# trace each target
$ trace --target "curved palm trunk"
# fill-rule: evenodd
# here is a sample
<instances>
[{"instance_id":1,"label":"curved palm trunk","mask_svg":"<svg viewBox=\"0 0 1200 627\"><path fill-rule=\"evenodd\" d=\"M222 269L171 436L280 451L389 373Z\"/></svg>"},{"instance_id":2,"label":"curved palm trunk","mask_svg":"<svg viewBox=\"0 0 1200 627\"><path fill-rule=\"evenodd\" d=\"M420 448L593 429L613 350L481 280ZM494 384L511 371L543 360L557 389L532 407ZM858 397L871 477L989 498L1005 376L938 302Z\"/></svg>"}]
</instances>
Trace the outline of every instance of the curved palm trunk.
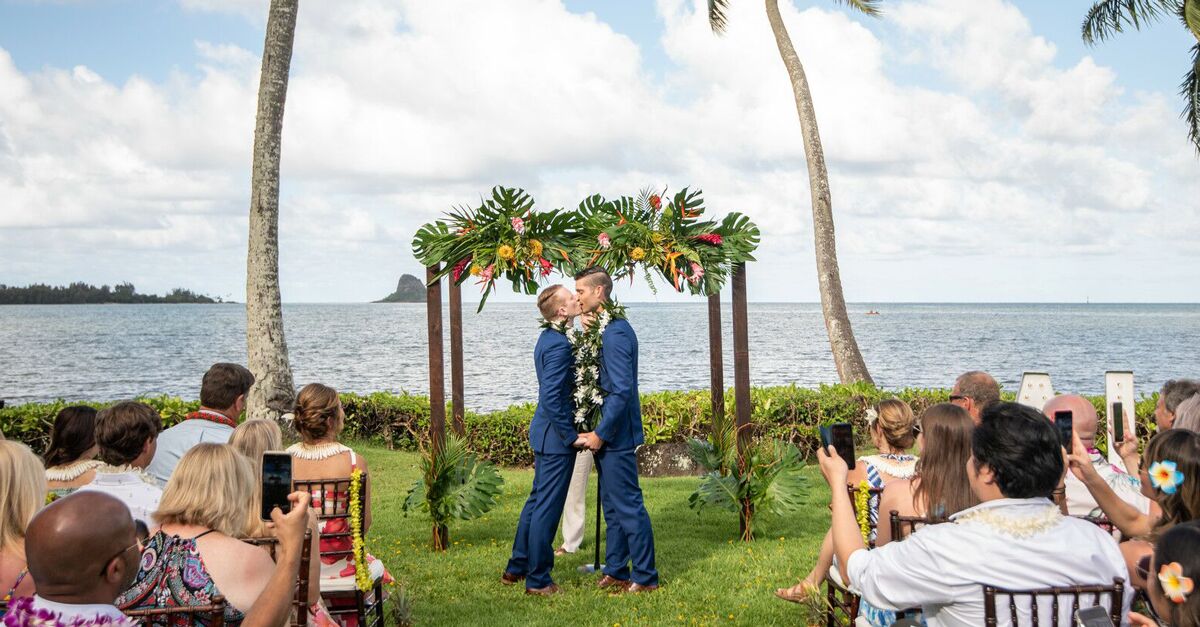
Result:
<instances>
[{"instance_id":1,"label":"curved palm trunk","mask_svg":"<svg viewBox=\"0 0 1200 627\"><path fill-rule=\"evenodd\" d=\"M766 9L781 57L790 77L802 133L810 183L816 260L822 308L835 364L841 381L847 383L862 381L873 383L855 339L845 306L836 254L836 244L828 176L810 90L802 64L795 51L779 12L777 0L766 0Z\"/></svg>"},{"instance_id":2,"label":"curved palm trunk","mask_svg":"<svg viewBox=\"0 0 1200 627\"><path fill-rule=\"evenodd\" d=\"M247 334L248 366L257 379L247 402L247 417L275 419L291 409L294 397L294 386L289 364L283 326L278 269L278 233L279 179L282 124L298 8L298 0L271 0L262 60L254 141L247 263Z\"/></svg>"}]
</instances>

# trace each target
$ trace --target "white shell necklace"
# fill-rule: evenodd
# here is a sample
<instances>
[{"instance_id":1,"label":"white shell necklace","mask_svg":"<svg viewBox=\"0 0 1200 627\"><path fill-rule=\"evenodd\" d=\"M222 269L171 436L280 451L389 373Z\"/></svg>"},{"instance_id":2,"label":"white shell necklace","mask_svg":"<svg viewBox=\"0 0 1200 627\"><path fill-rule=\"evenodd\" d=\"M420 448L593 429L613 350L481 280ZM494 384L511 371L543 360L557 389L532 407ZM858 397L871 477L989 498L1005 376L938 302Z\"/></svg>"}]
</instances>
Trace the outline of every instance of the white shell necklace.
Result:
<instances>
[{"instance_id":1,"label":"white shell necklace","mask_svg":"<svg viewBox=\"0 0 1200 627\"><path fill-rule=\"evenodd\" d=\"M1046 532L1056 526L1063 517L1058 505L1047 505L1044 509L1031 516L1010 516L999 513L993 508L978 509L965 512L953 518L953 522L960 524L964 523L975 522L983 524L996 530L1016 538L1026 538Z\"/></svg>"},{"instance_id":2,"label":"white shell necklace","mask_svg":"<svg viewBox=\"0 0 1200 627\"><path fill-rule=\"evenodd\" d=\"M78 460L73 462L52 467L46 469L45 473L47 481L57 481L64 482L71 481L104 464L100 460L92 459L86 460Z\"/></svg>"},{"instance_id":3,"label":"white shell necklace","mask_svg":"<svg viewBox=\"0 0 1200 627\"><path fill-rule=\"evenodd\" d=\"M313 461L318 461L330 458L353 450L348 447L338 442L329 442L325 443L317 444L296 443L286 449L291 456L302 459Z\"/></svg>"}]
</instances>

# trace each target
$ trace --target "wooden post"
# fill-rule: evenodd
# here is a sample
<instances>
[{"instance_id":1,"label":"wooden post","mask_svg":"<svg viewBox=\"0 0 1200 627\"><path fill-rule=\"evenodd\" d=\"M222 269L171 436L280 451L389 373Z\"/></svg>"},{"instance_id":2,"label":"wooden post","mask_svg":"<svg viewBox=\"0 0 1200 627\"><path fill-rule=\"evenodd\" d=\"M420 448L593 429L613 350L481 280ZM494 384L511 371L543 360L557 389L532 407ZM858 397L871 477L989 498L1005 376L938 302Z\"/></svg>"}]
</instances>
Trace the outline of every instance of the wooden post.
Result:
<instances>
[{"instance_id":1,"label":"wooden post","mask_svg":"<svg viewBox=\"0 0 1200 627\"><path fill-rule=\"evenodd\" d=\"M721 321L721 310L720 293L708 295L708 313L710 360L710 392L712 416L711 421L711 427L715 433L725 425L725 393L723 373L723 337Z\"/></svg>"},{"instance_id":2,"label":"wooden post","mask_svg":"<svg viewBox=\"0 0 1200 627\"><path fill-rule=\"evenodd\" d=\"M427 268L427 321L429 349L429 391L430 413L430 451L433 456L440 455L444 445L445 431L443 328L441 305L441 280L435 278L440 269L439 263ZM448 530L445 526L434 524L432 532L433 546L435 550L446 550L449 543Z\"/></svg>"},{"instance_id":3,"label":"wooden post","mask_svg":"<svg viewBox=\"0 0 1200 627\"><path fill-rule=\"evenodd\" d=\"M743 472L749 472L746 467L748 448L750 446L752 405L750 385L748 332L746 274L745 263L735 266L732 284L735 393L738 463ZM751 523L754 513L750 503L747 498L741 505L741 531L743 541L753 541L753 536Z\"/></svg>"},{"instance_id":4,"label":"wooden post","mask_svg":"<svg viewBox=\"0 0 1200 627\"><path fill-rule=\"evenodd\" d=\"M465 412L464 395L462 304L461 286L450 280L449 285L449 301L451 368L452 426L454 433L461 437L465 437L464 416Z\"/></svg>"}]
</instances>

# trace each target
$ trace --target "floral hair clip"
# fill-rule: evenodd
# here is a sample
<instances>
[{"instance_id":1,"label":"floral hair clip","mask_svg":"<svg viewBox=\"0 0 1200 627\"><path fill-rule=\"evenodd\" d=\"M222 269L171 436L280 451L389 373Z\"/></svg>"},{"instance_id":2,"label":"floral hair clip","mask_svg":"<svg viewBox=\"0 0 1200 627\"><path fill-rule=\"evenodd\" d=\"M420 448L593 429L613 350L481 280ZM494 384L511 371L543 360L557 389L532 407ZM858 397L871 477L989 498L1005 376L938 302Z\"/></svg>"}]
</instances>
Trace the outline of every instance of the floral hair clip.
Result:
<instances>
[{"instance_id":1,"label":"floral hair clip","mask_svg":"<svg viewBox=\"0 0 1200 627\"><path fill-rule=\"evenodd\" d=\"M873 407L871 407L866 410L866 417L868 425L872 425L878 420L879 416L877 410Z\"/></svg>"},{"instance_id":2,"label":"floral hair clip","mask_svg":"<svg viewBox=\"0 0 1200 627\"><path fill-rule=\"evenodd\" d=\"M1192 579L1183 575L1183 569L1180 563L1174 562L1162 565L1158 574L1158 578L1165 596L1173 602L1179 604L1185 603L1189 594L1193 591L1194 584Z\"/></svg>"},{"instance_id":3,"label":"floral hair clip","mask_svg":"<svg viewBox=\"0 0 1200 627\"><path fill-rule=\"evenodd\" d=\"M1184 473L1178 471L1176 462L1169 460L1162 460L1152 464L1148 470L1149 477L1153 486L1166 494L1174 494L1185 479Z\"/></svg>"}]
</instances>

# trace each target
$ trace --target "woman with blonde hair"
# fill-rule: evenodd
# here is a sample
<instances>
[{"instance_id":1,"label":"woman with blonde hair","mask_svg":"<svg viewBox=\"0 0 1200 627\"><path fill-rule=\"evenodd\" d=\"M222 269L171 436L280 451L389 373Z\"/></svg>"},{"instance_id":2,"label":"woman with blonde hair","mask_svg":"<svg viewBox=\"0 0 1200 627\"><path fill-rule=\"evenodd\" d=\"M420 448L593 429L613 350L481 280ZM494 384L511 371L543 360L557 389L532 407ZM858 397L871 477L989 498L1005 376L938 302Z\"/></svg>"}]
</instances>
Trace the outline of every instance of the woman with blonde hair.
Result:
<instances>
[{"instance_id":1,"label":"woman with blonde hair","mask_svg":"<svg viewBox=\"0 0 1200 627\"><path fill-rule=\"evenodd\" d=\"M6 604L14 598L33 595L35 582L28 575L25 551L25 531L30 521L45 504L47 490L44 468L40 459L25 445L14 441L0 440L0 591L4 594L0 598Z\"/></svg>"},{"instance_id":2,"label":"woman with blonde hair","mask_svg":"<svg viewBox=\"0 0 1200 627\"><path fill-rule=\"evenodd\" d=\"M173 473L154 516L161 527L145 543L141 567L133 584L114 603L123 610L204 605L217 595L224 595L229 604L224 615L227 625L238 626L268 584L275 566L265 549L237 540L246 534L248 525L247 509L254 499L255 483L251 462L229 445L202 442L184 455Z\"/></svg>"},{"instance_id":3,"label":"woman with blonde hair","mask_svg":"<svg viewBox=\"0 0 1200 627\"><path fill-rule=\"evenodd\" d=\"M271 420L261 419L252 419L244 422L235 429L228 443L251 462L256 485L254 502L248 513L249 522L247 532L247 537L266 537L271 535L265 524L261 519L261 475L264 452L282 450L282 432L278 424Z\"/></svg>"}]
</instances>

